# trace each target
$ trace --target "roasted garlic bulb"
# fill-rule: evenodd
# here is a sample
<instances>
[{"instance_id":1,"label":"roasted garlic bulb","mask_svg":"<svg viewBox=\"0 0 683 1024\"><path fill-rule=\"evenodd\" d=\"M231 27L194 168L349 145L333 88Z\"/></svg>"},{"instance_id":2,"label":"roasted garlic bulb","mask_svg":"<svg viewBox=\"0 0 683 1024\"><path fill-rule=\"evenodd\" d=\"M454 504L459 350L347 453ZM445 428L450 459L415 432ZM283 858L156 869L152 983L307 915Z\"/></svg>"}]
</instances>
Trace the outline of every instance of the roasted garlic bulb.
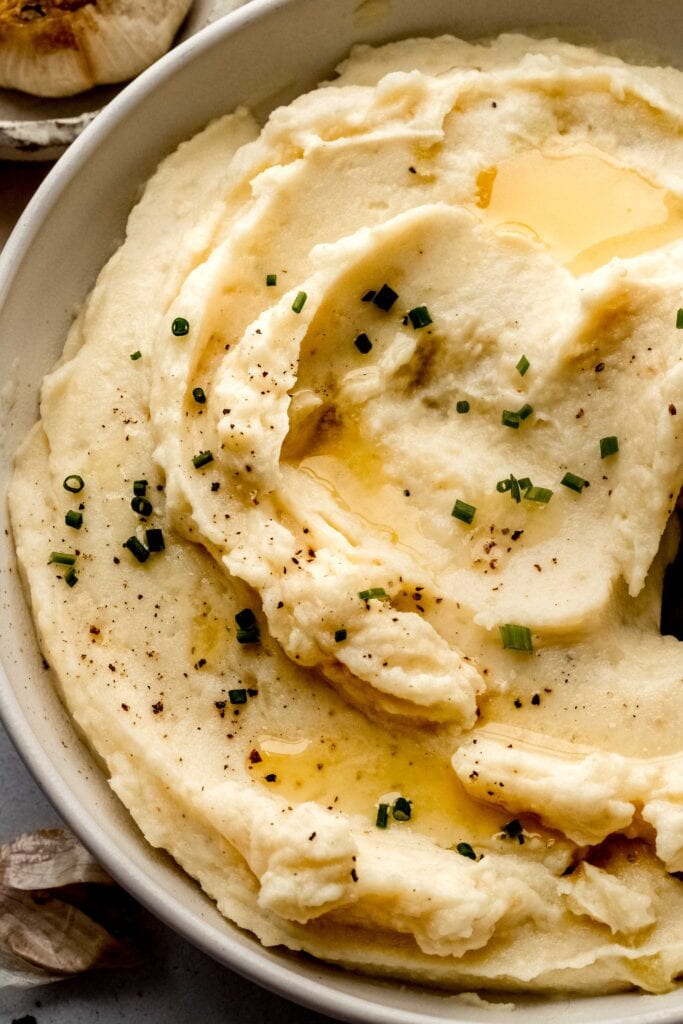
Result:
<instances>
[{"instance_id":1,"label":"roasted garlic bulb","mask_svg":"<svg viewBox=\"0 0 683 1024\"><path fill-rule=\"evenodd\" d=\"M134 76L164 53L169 47L176 31L191 4L191 0L41 0L32 4L16 0L0 0L0 87L16 89L36 95L55 97L72 95L101 84L123 81Z\"/></svg>"}]
</instances>

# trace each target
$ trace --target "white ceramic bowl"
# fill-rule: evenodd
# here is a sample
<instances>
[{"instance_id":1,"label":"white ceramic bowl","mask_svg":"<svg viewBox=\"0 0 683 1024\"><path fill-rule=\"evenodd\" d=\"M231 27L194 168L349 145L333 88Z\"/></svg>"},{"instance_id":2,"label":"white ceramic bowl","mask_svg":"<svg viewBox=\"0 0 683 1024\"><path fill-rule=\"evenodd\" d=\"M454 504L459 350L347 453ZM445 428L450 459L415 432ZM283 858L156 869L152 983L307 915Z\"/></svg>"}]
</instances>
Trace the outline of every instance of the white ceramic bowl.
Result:
<instances>
[{"instance_id":1,"label":"white ceramic bowl","mask_svg":"<svg viewBox=\"0 0 683 1024\"><path fill-rule=\"evenodd\" d=\"M678 0L330 0L257 0L177 48L128 87L85 132L44 182L0 258L0 402L5 428L0 444L0 490L4 493L13 452L36 417L39 382L58 356L74 309L82 302L103 263L121 241L127 214L144 182L162 156L217 115L246 102L261 115L325 78L352 44L447 31L471 38L507 29L559 25L567 36L587 28L596 40L631 38L660 49L671 63L683 65L683 7ZM43 668L17 574L4 503L0 511L0 637L1 641L0 708L4 722L25 761L64 818L118 881L160 918L220 962L280 994L340 1019L385 1024L432 1024L436 1021L510 1023L509 1012L490 1006L468 1006L450 997L360 977L275 950L267 950L223 919L199 889L169 858L146 844L77 735L52 688L49 672ZM683 990L656 997L633 994L569 1001L519 1001L525 1021L558 1024L674 1024L683 1020Z\"/></svg>"}]
</instances>

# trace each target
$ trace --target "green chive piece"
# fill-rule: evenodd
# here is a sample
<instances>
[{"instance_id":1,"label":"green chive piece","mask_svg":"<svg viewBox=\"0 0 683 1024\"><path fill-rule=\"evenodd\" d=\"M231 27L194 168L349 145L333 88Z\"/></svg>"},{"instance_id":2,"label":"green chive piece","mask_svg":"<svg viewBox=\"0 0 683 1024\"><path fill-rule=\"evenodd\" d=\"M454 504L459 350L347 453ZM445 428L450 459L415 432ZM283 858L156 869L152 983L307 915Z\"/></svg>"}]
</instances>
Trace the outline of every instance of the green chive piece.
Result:
<instances>
[{"instance_id":1,"label":"green chive piece","mask_svg":"<svg viewBox=\"0 0 683 1024\"><path fill-rule=\"evenodd\" d=\"M250 629L256 626L256 617L253 611L249 608L245 608L234 615L235 621L240 628L245 629Z\"/></svg>"},{"instance_id":2,"label":"green chive piece","mask_svg":"<svg viewBox=\"0 0 683 1024\"><path fill-rule=\"evenodd\" d=\"M459 414L467 414L470 410L470 405L469 401L465 400L461 400L456 402L456 412Z\"/></svg>"},{"instance_id":3,"label":"green chive piece","mask_svg":"<svg viewBox=\"0 0 683 1024\"><path fill-rule=\"evenodd\" d=\"M392 815L395 820L404 822L410 820L412 815L412 801L400 796L395 801L392 808Z\"/></svg>"},{"instance_id":4,"label":"green chive piece","mask_svg":"<svg viewBox=\"0 0 683 1024\"><path fill-rule=\"evenodd\" d=\"M532 482L530 478L526 477L519 480L518 483L520 490L525 491L532 487Z\"/></svg>"},{"instance_id":5,"label":"green chive piece","mask_svg":"<svg viewBox=\"0 0 683 1024\"><path fill-rule=\"evenodd\" d=\"M146 562L149 557L149 551L140 541L136 536L132 536L127 539L124 545L131 552L138 562L142 563Z\"/></svg>"},{"instance_id":6,"label":"green chive piece","mask_svg":"<svg viewBox=\"0 0 683 1024\"><path fill-rule=\"evenodd\" d=\"M517 480L512 473L509 478L498 481L496 488L499 493L504 493L511 492L511 496L518 504L521 499L520 491L523 481L517 481ZM530 485L530 481L526 480L527 483Z\"/></svg>"},{"instance_id":7,"label":"green chive piece","mask_svg":"<svg viewBox=\"0 0 683 1024\"><path fill-rule=\"evenodd\" d=\"M292 305L292 311L298 314L302 311L307 299L307 294L301 290L297 295Z\"/></svg>"},{"instance_id":8,"label":"green chive piece","mask_svg":"<svg viewBox=\"0 0 683 1024\"><path fill-rule=\"evenodd\" d=\"M336 630L334 636L335 642L339 643L345 641L347 638L347 631L344 627L340 629Z\"/></svg>"},{"instance_id":9,"label":"green chive piece","mask_svg":"<svg viewBox=\"0 0 683 1024\"><path fill-rule=\"evenodd\" d=\"M84 487L84 481L82 477L75 474L73 474L66 477L63 482L63 488L71 493L79 493Z\"/></svg>"},{"instance_id":10,"label":"green chive piece","mask_svg":"<svg viewBox=\"0 0 683 1024\"><path fill-rule=\"evenodd\" d=\"M359 592L359 596L361 600L368 601L372 599L382 599L387 597L386 591L380 587L372 588Z\"/></svg>"},{"instance_id":11,"label":"green chive piece","mask_svg":"<svg viewBox=\"0 0 683 1024\"><path fill-rule=\"evenodd\" d=\"M503 410L501 418L502 424L513 429L518 429L520 424L520 415L516 412L507 410Z\"/></svg>"},{"instance_id":12,"label":"green chive piece","mask_svg":"<svg viewBox=\"0 0 683 1024\"><path fill-rule=\"evenodd\" d=\"M514 819L501 827L502 829L510 838L517 838L522 835L523 828L518 819Z\"/></svg>"},{"instance_id":13,"label":"green chive piece","mask_svg":"<svg viewBox=\"0 0 683 1024\"><path fill-rule=\"evenodd\" d=\"M471 845L465 842L457 843L456 851L462 856L476 861L477 857Z\"/></svg>"},{"instance_id":14,"label":"green chive piece","mask_svg":"<svg viewBox=\"0 0 683 1024\"><path fill-rule=\"evenodd\" d=\"M523 421L530 416L533 411L533 407L526 402L520 409L517 414L520 420Z\"/></svg>"},{"instance_id":15,"label":"green chive piece","mask_svg":"<svg viewBox=\"0 0 683 1024\"><path fill-rule=\"evenodd\" d=\"M206 404L206 395L202 387L195 387L192 392L193 398L197 404Z\"/></svg>"},{"instance_id":16,"label":"green chive piece","mask_svg":"<svg viewBox=\"0 0 683 1024\"><path fill-rule=\"evenodd\" d=\"M147 547L150 552L159 552L165 550L165 543L162 529L157 528L146 529L146 537Z\"/></svg>"},{"instance_id":17,"label":"green chive piece","mask_svg":"<svg viewBox=\"0 0 683 1024\"><path fill-rule=\"evenodd\" d=\"M683 308L679 308L677 312L676 321L676 327L679 329L683 329Z\"/></svg>"},{"instance_id":18,"label":"green chive piece","mask_svg":"<svg viewBox=\"0 0 683 1024\"><path fill-rule=\"evenodd\" d=\"M65 515L65 524L75 529L81 529L83 521L83 516L81 512L69 510Z\"/></svg>"},{"instance_id":19,"label":"green chive piece","mask_svg":"<svg viewBox=\"0 0 683 1024\"><path fill-rule=\"evenodd\" d=\"M171 328L172 334L177 337L185 336L189 333L190 327L189 321L183 317L177 317L172 321Z\"/></svg>"},{"instance_id":20,"label":"green chive piece","mask_svg":"<svg viewBox=\"0 0 683 1024\"><path fill-rule=\"evenodd\" d=\"M355 338L354 344L359 352L364 355L369 353L373 346L371 341L366 333L361 333Z\"/></svg>"},{"instance_id":21,"label":"green chive piece","mask_svg":"<svg viewBox=\"0 0 683 1024\"><path fill-rule=\"evenodd\" d=\"M237 642L241 645L248 645L260 643L260 632L258 626L253 626L249 628L241 628L237 630L236 637Z\"/></svg>"},{"instance_id":22,"label":"green chive piece","mask_svg":"<svg viewBox=\"0 0 683 1024\"><path fill-rule=\"evenodd\" d=\"M608 436L600 439L600 454L602 459L617 453L619 450L618 440L616 436Z\"/></svg>"},{"instance_id":23,"label":"green chive piece","mask_svg":"<svg viewBox=\"0 0 683 1024\"><path fill-rule=\"evenodd\" d=\"M506 624L499 627L503 648L508 649L525 652L533 652L533 646L531 632L528 627L514 624Z\"/></svg>"},{"instance_id":24,"label":"green chive piece","mask_svg":"<svg viewBox=\"0 0 683 1024\"><path fill-rule=\"evenodd\" d=\"M48 564L54 564L71 566L75 564L76 560L76 556L71 554L60 552L56 552L52 551L48 560Z\"/></svg>"},{"instance_id":25,"label":"green chive piece","mask_svg":"<svg viewBox=\"0 0 683 1024\"><path fill-rule=\"evenodd\" d=\"M199 469L212 462L214 458L211 451L207 450L199 453L192 458L192 462L195 468Z\"/></svg>"},{"instance_id":26,"label":"green chive piece","mask_svg":"<svg viewBox=\"0 0 683 1024\"><path fill-rule=\"evenodd\" d=\"M147 491L148 485L148 481L144 479L137 480L133 482L133 492L135 496L145 496Z\"/></svg>"},{"instance_id":27,"label":"green chive piece","mask_svg":"<svg viewBox=\"0 0 683 1024\"><path fill-rule=\"evenodd\" d=\"M388 825L388 819L389 805L385 803L380 803L378 806L377 814L375 823L377 828L386 829Z\"/></svg>"},{"instance_id":28,"label":"green chive piece","mask_svg":"<svg viewBox=\"0 0 683 1024\"><path fill-rule=\"evenodd\" d=\"M142 353L138 350L135 352L130 354L130 358L132 361L136 361L140 359L142 355Z\"/></svg>"},{"instance_id":29,"label":"green chive piece","mask_svg":"<svg viewBox=\"0 0 683 1024\"><path fill-rule=\"evenodd\" d=\"M272 287L277 285L277 275L272 273L266 275L266 287Z\"/></svg>"},{"instance_id":30,"label":"green chive piece","mask_svg":"<svg viewBox=\"0 0 683 1024\"><path fill-rule=\"evenodd\" d=\"M243 705L247 703L247 690L243 688L228 690L228 697L231 704L236 705Z\"/></svg>"},{"instance_id":31,"label":"green chive piece","mask_svg":"<svg viewBox=\"0 0 683 1024\"><path fill-rule=\"evenodd\" d=\"M516 363L516 368L522 378L526 373L530 366L530 362L525 355L522 355L517 364Z\"/></svg>"},{"instance_id":32,"label":"green chive piece","mask_svg":"<svg viewBox=\"0 0 683 1024\"><path fill-rule=\"evenodd\" d=\"M398 294L389 286L385 282L377 292L373 294L371 301L384 312L389 312L398 298ZM366 301L365 296L363 301Z\"/></svg>"},{"instance_id":33,"label":"green chive piece","mask_svg":"<svg viewBox=\"0 0 683 1024\"><path fill-rule=\"evenodd\" d=\"M412 325L415 330L428 326L433 322L427 307L423 305L423 306L416 307L408 312L408 316Z\"/></svg>"},{"instance_id":34,"label":"green chive piece","mask_svg":"<svg viewBox=\"0 0 683 1024\"><path fill-rule=\"evenodd\" d=\"M74 568L71 567L64 573L63 578L64 580L71 589L77 584L78 580L78 576Z\"/></svg>"},{"instance_id":35,"label":"green chive piece","mask_svg":"<svg viewBox=\"0 0 683 1024\"><path fill-rule=\"evenodd\" d=\"M561 485L562 485L580 494L587 483L586 480L570 472L566 472L561 481Z\"/></svg>"},{"instance_id":36,"label":"green chive piece","mask_svg":"<svg viewBox=\"0 0 683 1024\"><path fill-rule=\"evenodd\" d=\"M131 507L136 513L143 517L148 517L152 514L153 508L152 504L147 498L140 496L135 496L131 501Z\"/></svg>"},{"instance_id":37,"label":"green chive piece","mask_svg":"<svg viewBox=\"0 0 683 1024\"><path fill-rule=\"evenodd\" d=\"M524 496L525 500L533 501L539 503L547 504L551 499L553 492L551 489L535 486L532 485L526 489Z\"/></svg>"},{"instance_id":38,"label":"green chive piece","mask_svg":"<svg viewBox=\"0 0 683 1024\"><path fill-rule=\"evenodd\" d=\"M476 507L457 499L455 502L451 515L455 518L467 524L471 524L477 511Z\"/></svg>"}]
</instances>

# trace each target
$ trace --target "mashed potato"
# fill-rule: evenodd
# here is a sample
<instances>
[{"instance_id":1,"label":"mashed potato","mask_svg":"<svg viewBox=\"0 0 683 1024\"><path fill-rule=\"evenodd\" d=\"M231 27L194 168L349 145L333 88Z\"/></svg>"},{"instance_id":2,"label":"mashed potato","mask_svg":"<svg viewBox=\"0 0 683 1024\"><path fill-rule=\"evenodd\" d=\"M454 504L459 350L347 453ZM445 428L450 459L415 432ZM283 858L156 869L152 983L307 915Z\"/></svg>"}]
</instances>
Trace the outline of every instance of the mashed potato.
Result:
<instances>
[{"instance_id":1,"label":"mashed potato","mask_svg":"<svg viewBox=\"0 0 683 1024\"><path fill-rule=\"evenodd\" d=\"M233 921L262 939L362 970L448 986L534 990L667 990L683 963L683 761L682 643L659 631L662 575L679 541L671 514L682 482L683 78L676 70L633 67L589 49L509 35L480 46L447 37L357 48L333 81L275 112L261 131L243 110L211 125L162 163L131 216L126 237L72 327L62 361L43 383L41 418L20 452L10 497L18 552L41 644L70 712L149 842L169 851Z\"/></svg>"}]
</instances>

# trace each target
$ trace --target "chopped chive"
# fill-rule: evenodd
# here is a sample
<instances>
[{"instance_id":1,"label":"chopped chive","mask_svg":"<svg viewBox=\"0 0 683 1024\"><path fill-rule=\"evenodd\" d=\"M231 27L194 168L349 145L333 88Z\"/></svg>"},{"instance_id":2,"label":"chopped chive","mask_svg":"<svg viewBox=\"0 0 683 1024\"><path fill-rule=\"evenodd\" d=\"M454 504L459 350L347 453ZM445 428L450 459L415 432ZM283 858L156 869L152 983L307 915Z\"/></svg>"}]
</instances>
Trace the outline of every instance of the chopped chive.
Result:
<instances>
[{"instance_id":1,"label":"chopped chive","mask_svg":"<svg viewBox=\"0 0 683 1024\"><path fill-rule=\"evenodd\" d=\"M389 805L385 803L380 803L378 806L377 814L375 823L377 828L386 829L388 824L388 819Z\"/></svg>"},{"instance_id":2,"label":"chopped chive","mask_svg":"<svg viewBox=\"0 0 683 1024\"><path fill-rule=\"evenodd\" d=\"M150 501L146 497L136 496L131 501L131 507L136 513L143 517L149 517L152 513L153 507Z\"/></svg>"},{"instance_id":3,"label":"chopped chive","mask_svg":"<svg viewBox=\"0 0 683 1024\"><path fill-rule=\"evenodd\" d=\"M520 490L525 491L532 487L532 482L530 478L526 477L519 480L518 483Z\"/></svg>"},{"instance_id":4,"label":"chopped chive","mask_svg":"<svg viewBox=\"0 0 683 1024\"><path fill-rule=\"evenodd\" d=\"M562 485L580 494L587 483L586 480L570 472L566 472L561 481L561 485Z\"/></svg>"},{"instance_id":5,"label":"chopped chive","mask_svg":"<svg viewBox=\"0 0 683 1024\"><path fill-rule=\"evenodd\" d=\"M140 541L136 536L132 536L127 539L124 545L131 552L138 562L143 563L149 558L149 551Z\"/></svg>"},{"instance_id":6,"label":"chopped chive","mask_svg":"<svg viewBox=\"0 0 683 1024\"><path fill-rule=\"evenodd\" d=\"M502 424L513 429L519 429L520 417L519 413L507 410L503 410L501 419Z\"/></svg>"},{"instance_id":7,"label":"chopped chive","mask_svg":"<svg viewBox=\"0 0 683 1024\"><path fill-rule=\"evenodd\" d=\"M467 524L471 524L477 511L476 507L457 499L455 502L451 515L455 518Z\"/></svg>"},{"instance_id":8,"label":"chopped chive","mask_svg":"<svg viewBox=\"0 0 683 1024\"><path fill-rule=\"evenodd\" d=\"M683 308L679 308L677 312L676 321L676 327L679 329L683 329Z\"/></svg>"},{"instance_id":9,"label":"chopped chive","mask_svg":"<svg viewBox=\"0 0 683 1024\"><path fill-rule=\"evenodd\" d=\"M142 479L134 481L133 486L133 492L136 497L145 496L147 491L148 485L148 481L145 479Z\"/></svg>"},{"instance_id":10,"label":"chopped chive","mask_svg":"<svg viewBox=\"0 0 683 1024\"><path fill-rule=\"evenodd\" d=\"M171 330L173 335L179 337L185 336L189 333L190 327L189 321L183 317L177 317L172 321Z\"/></svg>"},{"instance_id":11,"label":"chopped chive","mask_svg":"<svg viewBox=\"0 0 683 1024\"><path fill-rule=\"evenodd\" d=\"M248 699L247 690L243 688L228 690L228 697L231 704L236 705L242 705L246 704Z\"/></svg>"},{"instance_id":12,"label":"chopped chive","mask_svg":"<svg viewBox=\"0 0 683 1024\"><path fill-rule=\"evenodd\" d=\"M376 294L376 290L368 290L361 298L361 302L369 302L373 300Z\"/></svg>"},{"instance_id":13,"label":"chopped chive","mask_svg":"<svg viewBox=\"0 0 683 1024\"><path fill-rule=\"evenodd\" d=\"M257 625L247 628L240 628L237 630L236 637L237 642L241 645L248 645L260 643L260 631Z\"/></svg>"},{"instance_id":14,"label":"chopped chive","mask_svg":"<svg viewBox=\"0 0 683 1024\"><path fill-rule=\"evenodd\" d=\"M234 615L235 621L240 628L246 629L250 629L256 626L256 617L253 611L249 608L245 608Z\"/></svg>"},{"instance_id":15,"label":"chopped chive","mask_svg":"<svg viewBox=\"0 0 683 1024\"><path fill-rule=\"evenodd\" d=\"M517 480L512 473L509 478L498 481L496 488L499 493L504 493L511 492L511 496L515 502L519 503L521 499L521 495L520 492L522 487L523 481L517 481ZM530 486L530 482L527 478L527 482Z\"/></svg>"},{"instance_id":16,"label":"chopped chive","mask_svg":"<svg viewBox=\"0 0 683 1024\"><path fill-rule=\"evenodd\" d=\"M390 311L392 307L398 298L398 294L391 287L384 283L378 291L373 296L372 301L377 307L386 312Z\"/></svg>"},{"instance_id":17,"label":"chopped chive","mask_svg":"<svg viewBox=\"0 0 683 1024\"><path fill-rule=\"evenodd\" d=\"M533 411L533 407L526 402L520 409L517 414L520 420L523 421L530 416Z\"/></svg>"},{"instance_id":18,"label":"chopped chive","mask_svg":"<svg viewBox=\"0 0 683 1024\"><path fill-rule=\"evenodd\" d=\"M130 358L132 361L136 361L140 359L142 355L141 351L138 350L133 353L130 354Z\"/></svg>"},{"instance_id":19,"label":"chopped chive","mask_svg":"<svg viewBox=\"0 0 683 1024\"><path fill-rule=\"evenodd\" d=\"M361 333L355 338L354 344L359 352L364 355L370 352L373 346L371 341L366 333Z\"/></svg>"},{"instance_id":20,"label":"chopped chive","mask_svg":"<svg viewBox=\"0 0 683 1024\"><path fill-rule=\"evenodd\" d=\"M600 439L600 454L603 459L618 452L619 448L618 440L616 436L608 436Z\"/></svg>"},{"instance_id":21,"label":"chopped chive","mask_svg":"<svg viewBox=\"0 0 683 1024\"><path fill-rule=\"evenodd\" d=\"M531 632L528 627L514 624L506 624L499 627L503 648L525 652L533 652L533 646Z\"/></svg>"},{"instance_id":22,"label":"chopped chive","mask_svg":"<svg viewBox=\"0 0 683 1024\"><path fill-rule=\"evenodd\" d=\"M533 501L539 503L543 503L547 504L550 500L553 494L551 489L535 486L532 485L526 489L524 496L525 500Z\"/></svg>"},{"instance_id":23,"label":"chopped chive","mask_svg":"<svg viewBox=\"0 0 683 1024\"><path fill-rule=\"evenodd\" d=\"M503 831L511 838L517 838L521 836L524 829L518 819L514 819L501 827Z\"/></svg>"},{"instance_id":24,"label":"chopped chive","mask_svg":"<svg viewBox=\"0 0 683 1024\"><path fill-rule=\"evenodd\" d=\"M74 568L71 567L64 573L63 578L64 580L71 589L77 584L78 580L78 576Z\"/></svg>"},{"instance_id":25,"label":"chopped chive","mask_svg":"<svg viewBox=\"0 0 683 1024\"><path fill-rule=\"evenodd\" d=\"M165 550L165 543L162 530L157 528L146 529L146 537L147 547L150 552L159 552Z\"/></svg>"},{"instance_id":26,"label":"chopped chive","mask_svg":"<svg viewBox=\"0 0 683 1024\"><path fill-rule=\"evenodd\" d=\"M266 287L272 287L277 285L277 275L272 273L266 275Z\"/></svg>"},{"instance_id":27,"label":"chopped chive","mask_svg":"<svg viewBox=\"0 0 683 1024\"><path fill-rule=\"evenodd\" d=\"M522 378L526 373L530 366L530 362L525 355L522 355L517 364L516 363L516 368Z\"/></svg>"},{"instance_id":28,"label":"chopped chive","mask_svg":"<svg viewBox=\"0 0 683 1024\"><path fill-rule=\"evenodd\" d=\"M456 851L462 856L476 861L477 857L471 845L465 842L457 843Z\"/></svg>"},{"instance_id":29,"label":"chopped chive","mask_svg":"<svg viewBox=\"0 0 683 1024\"><path fill-rule=\"evenodd\" d=\"M192 463L196 469L200 469L213 461L214 457L211 451L207 450L199 453L192 458Z\"/></svg>"},{"instance_id":30,"label":"chopped chive","mask_svg":"<svg viewBox=\"0 0 683 1024\"><path fill-rule=\"evenodd\" d=\"M64 489L72 493L79 493L84 487L84 481L82 477L76 474L71 474L64 479L63 484Z\"/></svg>"},{"instance_id":31,"label":"chopped chive","mask_svg":"<svg viewBox=\"0 0 683 1024\"><path fill-rule=\"evenodd\" d=\"M80 529L83 522L83 516L81 512L69 510L65 515L65 524L75 529Z\"/></svg>"},{"instance_id":32,"label":"chopped chive","mask_svg":"<svg viewBox=\"0 0 683 1024\"><path fill-rule=\"evenodd\" d=\"M75 564L76 560L76 556L71 554L60 552L53 552L49 555L48 564L55 564L71 566Z\"/></svg>"},{"instance_id":33,"label":"chopped chive","mask_svg":"<svg viewBox=\"0 0 683 1024\"><path fill-rule=\"evenodd\" d=\"M140 563L144 563L149 558L149 551L136 536L130 536L123 546L128 548L128 549Z\"/></svg>"},{"instance_id":34,"label":"chopped chive","mask_svg":"<svg viewBox=\"0 0 683 1024\"><path fill-rule=\"evenodd\" d=\"M195 387L192 392L193 398L197 404L206 404L206 395L202 387Z\"/></svg>"},{"instance_id":35,"label":"chopped chive","mask_svg":"<svg viewBox=\"0 0 683 1024\"><path fill-rule=\"evenodd\" d=\"M307 299L307 294L301 290L297 295L292 305L292 311L298 314L302 311Z\"/></svg>"},{"instance_id":36,"label":"chopped chive","mask_svg":"<svg viewBox=\"0 0 683 1024\"><path fill-rule=\"evenodd\" d=\"M344 627L340 629L336 630L334 636L335 642L339 643L345 641L347 638L347 631Z\"/></svg>"},{"instance_id":37,"label":"chopped chive","mask_svg":"<svg viewBox=\"0 0 683 1024\"><path fill-rule=\"evenodd\" d=\"M387 597L386 591L380 587L372 588L359 592L359 596L361 600L368 601L372 599L382 599Z\"/></svg>"},{"instance_id":38,"label":"chopped chive","mask_svg":"<svg viewBox=\"0 0 683 1024\"><path fill-rule=\"evenodd\" d=\"M392 808L392 815L395 820L404 822L411 819L412 811L412 801L400 796L395 801Z\"/></svg>"},{"instance_id":39,"label":"chopped chive","mask_svg":"<svg viewBox=\"0 0 683 1024\"><path fill-rule=\"evenodd\" d=\"M469 401L465 400L461 400L456 402L456 412L459 414L464 414L470 412L470 405Z\"/></svg>"},{"instance_id":40,"label":"chopped chive","mask_svg":"<svg viewBox=\"0 0 683 1024\"><path fill-rule=\"evenodd\" d=\"M427 326L433 322L427 307L423 305L424 306L415 307L407 313L413 328L416 330Z\"/></svg>"}]
</instances>

